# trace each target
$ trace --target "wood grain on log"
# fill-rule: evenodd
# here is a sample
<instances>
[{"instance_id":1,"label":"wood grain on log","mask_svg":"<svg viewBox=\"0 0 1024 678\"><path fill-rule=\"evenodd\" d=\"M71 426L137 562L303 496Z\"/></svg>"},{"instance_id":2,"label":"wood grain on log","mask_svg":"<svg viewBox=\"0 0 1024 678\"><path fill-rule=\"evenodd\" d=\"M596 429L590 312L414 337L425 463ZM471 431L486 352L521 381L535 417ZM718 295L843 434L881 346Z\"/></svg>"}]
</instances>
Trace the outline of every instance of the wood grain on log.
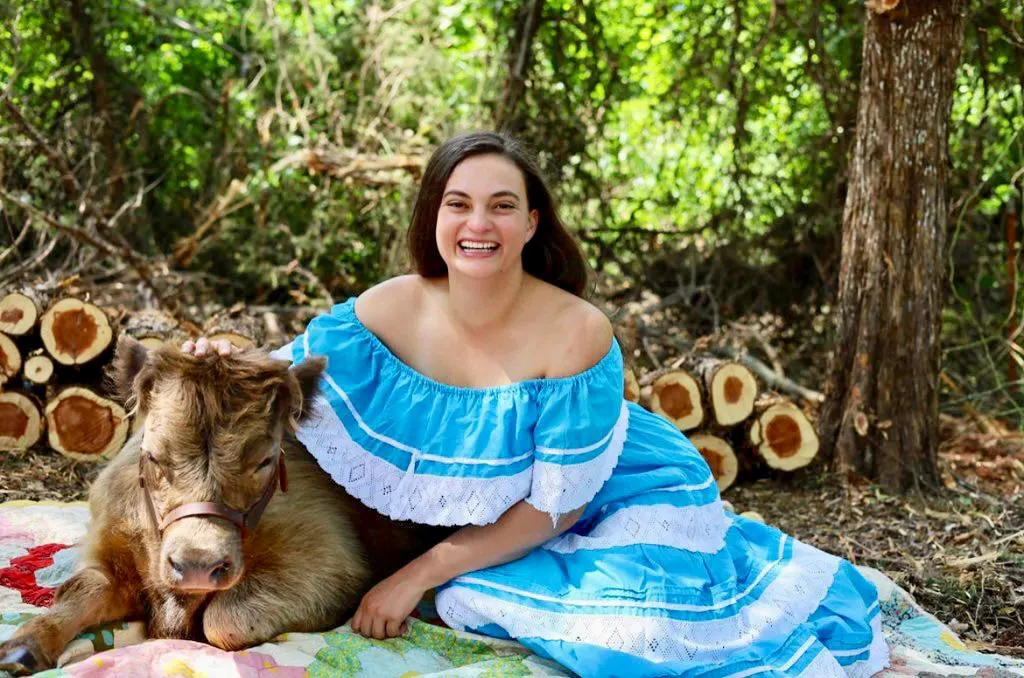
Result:
<instances>
[{"instance_id":1,"label":"wood grain on log","mask_svg":"<svg viewBox=\"0 0 1024 678\"><path fill-rule=\"evenodd\" d=\"M34 384L44 385L50 381L54 374L55 367L53 362L49 356L38 354L27 358L24 364L24 376L26 380Z\"/></svg>"},{"instance_id":2,"label":"wood grain on log","mask_svg":"<svg viewBox=\"0 0 1024 678\"><path fill-rule=\"evenodd\" d=\"M113 341L113 332L108 319L103 310L93 304L70 298L65 298L52 305L43 315L40 328L41 339L48 353L59 363L66 365L81 365L91 361L111 346Z\"/></svg>"},{"instance_id":3,"label":"wood grain on log","mask_svg":"<svg viewBox=\"0 0 1024 678\"><path fill-rule=\"evenodd\" d=\"M126 440L129 427L128 417L122 407L113 401L102 397L87 388L75 386L64 389L47 404L45 412L48 430L48 442L51 447L67 457L78 460L95 461L105 460L117 454Z\"/></svg>"},{"instance_id":4,"label":"wood grain on log","mask_svg":"<svg viewBox=\"0 0 1024 678\"><path fill-rule=\"evenodd\" d=\"M750 427L749 438L758 455L772 468L789 471L808 465L816 456L819 449L819 439L807 416L791 402L776 396L761 397L755 405L755 416Z\"/></svg>"},{"instance_id":5,"label":"wood grain on log","mask_svg":"<svg viewBox=\"0 0 1024 678\"><path fill-rule=\"evenodd\" d=\"M33 400L27 396L17 392L0 392L0 450L4 451L29 449L38 442L42 431L42 419L39 408Z\"/></svg>"},{"instance_id":6,"label":"wood grain on log","mask_svg":"<svg viewBox=\"0 0 1024 678\"><path fill-rule=\"evenodd\" d=\"M645 389L648 409L667 418L683 432L698 428L705 421L705 416L700 389L695 378L687 371L680 369L669 370L659 376L650 386L649 392Z\"/></svg>"},{"instance_id":7,"label":"wood grain on log","mask_svg":"<svg viewBox=\"0 0 1024 678\"><path fill-rule=\"evenodd\" d=\"M0 334L0 386L2 386L12 379L22 367L22 360L21 353L14 341L4 334Z\"/></svg>"},{"instance_id":8,"label":"wood grain on log","mask_svg":"<svg viewBox=\"0 0 1024 678\"><path fill-rule=\"evenodd\" d=\"M0 331L11 336L22 336L30 332L35 326L39 318L41 310L36 300L31 295L21 292L12 292L0 299Z\"/></svg>"},{"instance_id":9,"label":"wood grain on log","mask_svg":"<svg viewBox=\"0 0 1024 678\"><path fill-rule=\"evenodd\" d=\"M752 414L755 401L759 392L756 379L750 370L737 362L727 361L704 355L695 355L687 358L684 363L691 373L698 377L707 399L713 423L719 427L728 427L744 421Z\"/></svg>"},{"instance_id":10,"label":"wood grain on log","mask_svg":"<svg viewBox=\"0 0 1024 678\"><path fill-rule=\"evenodd\" d=\"M738 461L734 449L726 440L710 434L698 433L690 436L690 440L707 462L716 480L719 491L723 491L735 482L738 471Z\"/></svg>"}]
</instances>

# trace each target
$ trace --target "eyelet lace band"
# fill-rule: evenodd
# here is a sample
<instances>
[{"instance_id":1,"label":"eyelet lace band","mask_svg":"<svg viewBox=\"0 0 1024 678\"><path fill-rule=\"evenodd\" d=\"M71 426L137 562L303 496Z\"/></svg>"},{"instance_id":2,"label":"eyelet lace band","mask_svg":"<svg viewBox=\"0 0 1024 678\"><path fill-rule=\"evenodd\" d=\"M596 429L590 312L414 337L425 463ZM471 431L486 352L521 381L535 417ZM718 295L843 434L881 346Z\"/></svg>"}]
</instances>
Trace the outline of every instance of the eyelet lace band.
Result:
<instances>
[{"instance_id":1,"label":"eyelet lace band","mask_svg":"<svg viewBox=\"0 0 1024 678\"><path fill-rule=\"evenodd\" d=\"M726 662L731 653L764 637L786 636L807 620L826 596L840 563L839 558L794 541L792 556L775 579L752 601L745 600L750 591L742 591L732 599L705 606L614 599L576 600L560 596L542 596L476 579L469 575L457 578L436 596L437 609L443 620L454 628L464 630L478 629L496 623L512 636L587 643L633 654L654 662L689 661L713 664ZM722 618L713 617L716 610L745 603L749 606L740 613ZM694 621L667 616L675 611L710 614L709 618ZM762 576L782 559L785 537L781 537L778 560L768 563ZM637 608L637 614L625 613L628 608ZM840 669L839 673L818 675L846 676ZM518 603L516 598L526 599L530 604Z\"/></svg>"}]
</instances>

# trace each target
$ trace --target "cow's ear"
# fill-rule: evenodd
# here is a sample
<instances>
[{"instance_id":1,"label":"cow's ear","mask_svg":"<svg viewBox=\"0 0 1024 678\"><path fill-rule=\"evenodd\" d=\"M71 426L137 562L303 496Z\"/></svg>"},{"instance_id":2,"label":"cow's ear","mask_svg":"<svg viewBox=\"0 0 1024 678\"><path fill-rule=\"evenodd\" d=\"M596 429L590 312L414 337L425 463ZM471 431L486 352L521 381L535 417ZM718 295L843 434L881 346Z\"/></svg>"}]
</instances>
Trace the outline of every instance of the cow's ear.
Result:
<instances>
[{"instance_id":1,"label":"cow's ear","mask_svg":"<svg viewBox=\"0 0 1024 678\"><path fill-rule=\"evenodd\" d=\"M309 413L312 406L312 402L317 392L321 376L328 362L325 356L312 356L289 368L288 382L289 386L287 396L279 399L288 401L286 410L291 419L297 422L303 420Z\"/></svg>"},{"instance_id":2,"label":"cow's ear","mask_svg":"<svg viewBox=\"0 0 1024 678\"><path fill-rule=\"evenodd\" d=\"M146 369L149 352L145 346L130 336L122 334L119 338L113 359L107 369L106 375L112 391L129 409L147 410L148 398L153 382L152 369Z\"/></svg>"}]
</instances>

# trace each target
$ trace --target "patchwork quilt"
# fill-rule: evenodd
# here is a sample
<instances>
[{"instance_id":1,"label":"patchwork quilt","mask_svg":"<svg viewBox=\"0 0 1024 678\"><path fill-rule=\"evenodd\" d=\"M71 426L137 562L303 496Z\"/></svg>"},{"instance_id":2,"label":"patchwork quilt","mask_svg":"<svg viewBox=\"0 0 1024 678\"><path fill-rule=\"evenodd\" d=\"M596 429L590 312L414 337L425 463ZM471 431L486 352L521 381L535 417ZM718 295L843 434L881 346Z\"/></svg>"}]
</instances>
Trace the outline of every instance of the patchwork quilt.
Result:
<instances>
[{"instance_id":1,"label":"patchwork quilt","mask_svg":"<svg viewBox=\"0 0 1024 678\"><path fill-rule=\"evenodd\" d=\"M226 652L198 642L167 640L147 641L139 622L109 624L91 629L74 640L62 655L59 668L37 675L46 676L109 677L120 676L255 677L356 676L371 678L393 678L417 676L568 676L567 672L516 643L450 630L438 619L428 599L420 607L405 636L384 641L367 640L351 632L347 625L324 633L290 633L243 652ZM50 605L56 588L73 573L88 519L86 504L15 501L0 504L0 641L9 637L18 626ZM879 588L884 628L891 650L892 666L880 676L975 676L979 678L1024 677L1024 660L972 651L949 628L918 606L909 594L876 569L860 568Z\"/></svg>"}]
</instances>

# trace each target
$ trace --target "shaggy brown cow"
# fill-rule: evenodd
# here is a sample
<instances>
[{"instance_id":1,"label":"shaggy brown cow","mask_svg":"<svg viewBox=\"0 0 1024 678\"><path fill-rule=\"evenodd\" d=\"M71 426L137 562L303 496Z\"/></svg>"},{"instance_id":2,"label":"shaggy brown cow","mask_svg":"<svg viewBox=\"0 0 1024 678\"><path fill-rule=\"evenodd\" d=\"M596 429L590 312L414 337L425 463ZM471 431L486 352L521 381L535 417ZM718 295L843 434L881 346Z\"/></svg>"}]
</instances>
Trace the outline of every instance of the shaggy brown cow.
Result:
<instances>
[{"instance_id":1,"label":"shaggy brown cow","mask_svg":"<svg viewBox=\"0 0 1024 678\"><path fill-rule=\"evenodd\" d=\"M349 496L326 475L293 436L296 423L304 415L325 364L323 359L310 359L292 368L255 350L227 358L198 359L166 346L151 354L133 339L121 338L112 369L113 381L146 424L99 476L90 491L91 521L79 569L59 590L53 608L28 622L0 647L0 668L22 674L52 667L66 644L90 625L124 619L145 619L149 637L203 640L230 651L260 643L283 632L324 630L345 622L369 587L442 538L436 529L392 522Z\"/></svg>"}]
</instances>

